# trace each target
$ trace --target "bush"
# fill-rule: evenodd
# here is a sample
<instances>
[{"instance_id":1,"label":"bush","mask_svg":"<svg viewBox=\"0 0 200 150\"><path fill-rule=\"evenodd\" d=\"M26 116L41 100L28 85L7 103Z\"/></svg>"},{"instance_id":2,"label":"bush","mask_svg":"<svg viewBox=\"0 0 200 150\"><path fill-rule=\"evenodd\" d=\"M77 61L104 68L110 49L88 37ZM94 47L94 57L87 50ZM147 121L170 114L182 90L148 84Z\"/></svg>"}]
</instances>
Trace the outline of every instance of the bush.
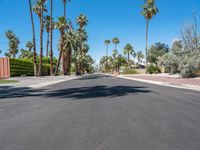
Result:
<instances>
[{"instance_id":1,"label":"bush","mask_svg":"<svg viewBox=\"0 0 200 150\"><path fill-rule=\"evenodd\" d=\"M147 71L148 73L153 74L160 73L160 71L158 67L152 64L149 66L148 65Z\"/></svg>"},{"instance_id":2,"label":"bush","mask_svg":"<svg viewBox=\"0 0 200 150\"><path fill-rule=\"evenodd\" d=\"M10 72L11 76L19 76L23 75L30 76L34 76L34 63L30 61L25 61L20 59L16 59L10 58ZM49 75L50 73L50 65L43 65L42 68L42 75Z\"/></svg>"},{"instance_id":3,"label":"bush","mask_svg":"<svg viewBox=\"0 0 200 150\"><path fill-rule=\"evenodd\" d=\"M132 69L126 69L121 73L124 74L138 74L138 72L136 70Z\"/></svg>"},{"instance_id":4,"label":"bush","mask_svg":"<svg viewBox=\"0 0 200 150\"><path fill-rule=\"evenodd\" d=\"M199 76L200 65L200 61L199 56L196 55L192 57L191 56L187 56L187 54L182 60L180 63L179 67L180 73L183 78L191 78Z\"/></svg>"}]
</instances>

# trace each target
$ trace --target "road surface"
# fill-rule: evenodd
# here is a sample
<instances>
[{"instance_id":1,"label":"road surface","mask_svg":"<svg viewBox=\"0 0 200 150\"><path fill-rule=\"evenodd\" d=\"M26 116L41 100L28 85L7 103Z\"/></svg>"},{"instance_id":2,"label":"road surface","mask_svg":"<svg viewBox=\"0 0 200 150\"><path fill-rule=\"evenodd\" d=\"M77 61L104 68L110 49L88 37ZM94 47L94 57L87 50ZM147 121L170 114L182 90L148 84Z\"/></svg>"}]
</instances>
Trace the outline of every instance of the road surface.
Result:
<instances>
[{"instance_id":1,"label":"road surface","mask_svg":"<svg viewBox=\"0 0 200 150\"><path fill-rule=\"evenodd\" d=\"M83 78L74 80L43 88L44 89L23 91L5 96L2 96L0 91L0 150L200 150L200 93L191 91L165 87L143 83L101 75L91 75Z\"/></svg>"}]
</instances>

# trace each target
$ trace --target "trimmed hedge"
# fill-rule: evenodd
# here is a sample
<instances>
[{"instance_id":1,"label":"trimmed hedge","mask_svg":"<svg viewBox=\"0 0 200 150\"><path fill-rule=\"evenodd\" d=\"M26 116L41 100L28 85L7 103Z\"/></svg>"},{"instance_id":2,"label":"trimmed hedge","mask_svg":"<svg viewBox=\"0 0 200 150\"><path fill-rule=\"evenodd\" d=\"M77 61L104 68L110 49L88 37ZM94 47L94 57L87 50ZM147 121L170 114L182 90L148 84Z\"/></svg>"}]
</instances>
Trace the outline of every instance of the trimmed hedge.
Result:
<instances>
[{"instance_id":1,"label":"trimmed hedge","mask_svg":"<svg viewBox=\"0 0 200 150\"><path fill-rule=\"evenodd\" d=\"M29 61L25 61L23 60L10 58L10 72L11 76L19 76L23 75L30 76L34 76L34 63ZM42 68L42 74L43 76L51 74L50 73L50 65L43 65Z\"/></svg>"}]
</instances>

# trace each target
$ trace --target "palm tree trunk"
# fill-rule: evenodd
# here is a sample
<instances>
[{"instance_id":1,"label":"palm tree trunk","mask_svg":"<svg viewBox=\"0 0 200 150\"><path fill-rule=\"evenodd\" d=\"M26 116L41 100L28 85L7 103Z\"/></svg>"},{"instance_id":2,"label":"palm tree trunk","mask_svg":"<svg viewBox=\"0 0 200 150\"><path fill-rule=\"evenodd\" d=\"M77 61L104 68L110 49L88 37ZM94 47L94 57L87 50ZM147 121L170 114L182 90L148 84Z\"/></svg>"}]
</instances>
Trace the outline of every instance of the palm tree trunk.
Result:
<instances>
[{"instance_id":1,"label":"palm tree trunk","mask_svg":"<svg viewBox=\"0 0 200 150\"><path fill-rule=\"evenodd\" d=\"M149 19L147 19L146 22L146 50L145 48L146 52L146 75L148 72L147 73L148 64L148 33L149 23Z\"/></svg>"},{"instance_id":2,"label":"palm tree trunk","mask_svg":"<svg viewBox=\"0 0 200 150\"><path fill-rule=\"evenodd\" d=\"M60 51L58 61L54 75L57 75L58 73L58 72L60 65L61 59L63 55L63 40L64 32L61 32L61 38L60 47Z\"/></svg>"},{"instance_id":3,"label":"palm tree trunk","mask_svg":"<svg viewBox=\"0 0 200 150\"><path fill-rule=\"evenodd\" d=\"M40 60L39 65L38 76L41 76L42 74L42 70L43 56L43 6L42 4L42 8L40 20Z\"/></svg>"},{"instance_id":4,"label":"palm tree trunk","mask_svg":"<svg viewBox=\"0 0 200 150\"><path fill-rule=\"evenodd\" d=\"M63 75L66 75L66 52L62 52L62 67Z\"/></svg>"},{"instance_id":5,"label":"palm tree trunk","mask_svg":"<svg viewBox=\"0 0 200 150\"><path fill-rule=\"evenodd\" d=\"M37 67L36 54L37 56L36 51L36 47L35 32L34 19L33 18L32 7L31 0L29 0L29 5L30 13L32 28L32 35L33 45L33 49L34 53L33 51L34 55L34 75L36 78L37 74Z\"/></svg>"},{"instance_id":6,"label":"palm tree trunk","mask_svg":"<svg viewBox=\"0 0 200 150\"><path fill-rule=\"evenodd\" d=\"M130 57L129 51L128 54L128 69L130 65L129 61Z\"/></svg>"},{"instance_id":7,"label":"palm tree trunk","mask_svg":"<svg viewBox=\"0 0 200 150\"><path fill-rule=\"evenodd\" d=\"M48 59L49 55L49 32L47 33L47 37L46 50L46 56Z\"/></svg>"},{"instance_id":8,"label":"palm tree trunk","mask_svg":"<svg viewBox=\"0 0 200 150\"><path fill-rule=\"evenodd\" d=\"M70 75L71 74L70 69L71 71L71 49L68 49L66 55L66 75Z\"/></svg>"},{"instance_id":9,"label":"palm tree trunk","mask_svg":"<svg viewBox=\"0 0 200 150\"><path fill-rule=\"evenodd\" d=\"M50 0L50 74L52 77L53 73L53 42L52 44L53 40L53 26L52 22L53 16L53 0Z\"/></svg>"}]
</instances>

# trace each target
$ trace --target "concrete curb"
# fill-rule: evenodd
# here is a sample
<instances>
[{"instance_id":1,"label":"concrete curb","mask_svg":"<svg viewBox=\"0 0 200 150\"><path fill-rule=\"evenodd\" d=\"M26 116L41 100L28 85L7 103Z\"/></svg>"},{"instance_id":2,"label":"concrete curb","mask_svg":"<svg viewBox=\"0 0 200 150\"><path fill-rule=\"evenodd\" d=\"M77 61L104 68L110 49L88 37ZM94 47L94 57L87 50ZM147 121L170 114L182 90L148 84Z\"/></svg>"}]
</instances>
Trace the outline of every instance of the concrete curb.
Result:
<instances>
[{"instance_id":1,"label":"concrete curb","mask_svg":"<svg viewBox=\"0 0 200 150\"><path fill-rule=\"evenodd\" d=\"M182 89L191 90L195 91L200 92L200 86L196 85L180 84L175 84L167 82L154 81L150 80L139 79L137 78L126 77L119 75L119 76L108 74L104 74L106 75L110 75L110 76L119 78L124 79L136 81L150 84L158 85L162 86L175 88Z\"/></svg>"}]
</instances>

